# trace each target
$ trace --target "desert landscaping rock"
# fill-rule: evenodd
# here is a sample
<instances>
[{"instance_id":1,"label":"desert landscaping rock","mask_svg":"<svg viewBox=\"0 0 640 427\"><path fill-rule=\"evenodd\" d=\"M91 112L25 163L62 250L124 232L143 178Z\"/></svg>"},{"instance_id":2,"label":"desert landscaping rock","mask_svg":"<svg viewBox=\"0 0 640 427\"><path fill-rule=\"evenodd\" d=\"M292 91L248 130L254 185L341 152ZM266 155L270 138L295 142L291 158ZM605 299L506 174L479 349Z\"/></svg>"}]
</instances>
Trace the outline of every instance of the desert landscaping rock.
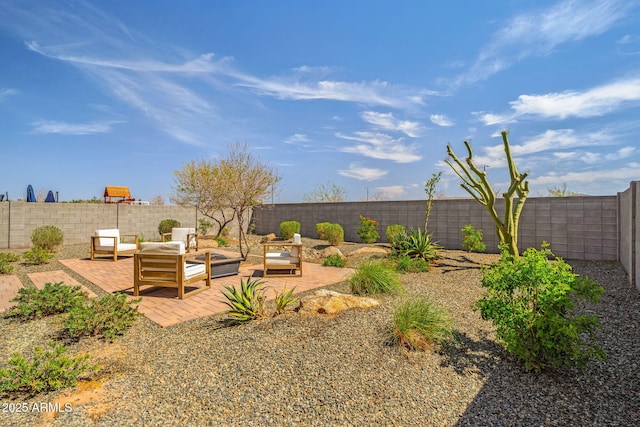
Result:
<instances>
[{"instance_id":1,"label":"desert landscaping rock","mask_svg":"<svg viewBox=\"0 0 640 427\"><path fill-rule=\"evenodd\" d=\"M322 314L333 315L345 310L357 308L364 309L373 307L379 305L379 302L373 298L350 295L324 289L320 289L302 298L296 311L302 314Z\"/></svg>"},{"instance_id":2,"label":"desert landscaping rock","mask_svg":"<svg viewBox=\"0 0 640 427\"><path fill-rule=\"evenodd\" d=\"M54 414L0 412L0 425L18 426L266 426L640 426L640 345L640 293L630 284L620 264L612 262L569 261L576 273L589 276L607 290L599 303L580 308L599 315L604 326L597 333L598 342L609 354L604 362L590 364L585 371L565 369L536 374L526 372L497 342L492 325L471 308L483 292L480 282L481 266L497 260L497 255L445 251L430 272L401 275L407 295L375 297L379 305L365 309L350 309L332 316L318 315L306 316L293 312L231 328L222 323L222 316L210 316L163 329L141 317L127 334L112 343L90 338L67 343L71 354L87 352L102 368L91 381L65 391L31 396L0 396L1 404L32 404L40 402L71 402L73 412ZM458 341L435 352L410 352L385 344L394 307L404 298L423 295L445 308L452 318ZM4 364L12 352L28 353L34 346L60 339L61 321L56 318L25 322L3 317L0 321L0 364ZM16 273L25 284L29 271L63 270L102 296L103 292L55 261L36 268L16 266ZM89 246L65 247L58 257L87 257ZM345 254L357 250L359 245L346 244L339 247ZM345 294L350 292L346 283L328 289ZM302 239L311 248L322 243Z\"/></svg>"}]
</instances>

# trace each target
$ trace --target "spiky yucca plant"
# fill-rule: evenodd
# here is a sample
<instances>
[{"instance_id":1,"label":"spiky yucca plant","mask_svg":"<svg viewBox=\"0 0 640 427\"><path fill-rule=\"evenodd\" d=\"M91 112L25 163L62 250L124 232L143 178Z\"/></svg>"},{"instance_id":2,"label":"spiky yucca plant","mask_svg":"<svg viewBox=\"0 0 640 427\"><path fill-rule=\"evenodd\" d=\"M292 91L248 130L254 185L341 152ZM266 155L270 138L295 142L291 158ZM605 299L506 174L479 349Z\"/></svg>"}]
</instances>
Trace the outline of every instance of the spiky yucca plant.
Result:
<instances>
[{"instance_id":1,"label":"spiky yucca plant","mask_svg":"<svg viewBox=\"0 0 640 427\"><path fill-rule=\"evenodd\" d=\"M226 291L221 291L228 301L223 301L230 309L224 312L229 318L230 324L239 324L254 320L264 316L265 296L263 286L264 282L257 279L253 281L250 276L246 281L241 279L241 285L239 290L232 286L225 286Z\"/></svg>"},{"instance_id":2,"label":"spiky yucca plant","mask_svg":"<svg viewBox=\"0 0 640 427\"><path fill-rule=\"evenodd\" d=\"M409 258L422 259L428 263L430 263L437 258L440 247L431 237L429 233L423 231L419 228L413 229L408 233L399 236L393 247L394 252L400 255L408 256Z\"/></svg>"}]
</instances>

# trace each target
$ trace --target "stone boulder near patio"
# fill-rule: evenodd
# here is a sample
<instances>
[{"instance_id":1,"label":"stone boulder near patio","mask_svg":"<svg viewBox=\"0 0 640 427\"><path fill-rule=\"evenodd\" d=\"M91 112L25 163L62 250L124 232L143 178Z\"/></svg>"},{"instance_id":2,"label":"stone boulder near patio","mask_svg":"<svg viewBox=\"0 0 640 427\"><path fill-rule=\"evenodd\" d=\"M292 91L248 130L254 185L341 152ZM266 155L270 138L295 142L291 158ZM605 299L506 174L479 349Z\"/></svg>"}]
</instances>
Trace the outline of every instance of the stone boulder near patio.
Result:
<instances>
[{"instance_id":1,"label":"stone boulder near patio","mask_svg":"<svg viewBox=\"0 0 640 427\"><path fill-rule=\"evenodd\" d=\"M359 249L349 254L349 258L353 261L359 261L367 259L378 259L387 257L388 253L384 248L371 246L371 247L367 246Z\"/></svg>"},{"instance_id":2,"label":"stone boulder near patio","mask_svg":"<svg viewBox=\"0 0 640 427\"><path fill-rule=\"evenodd\" d=\"M343 294L329 290L319 289L312 294L304 297L300 300L300 304L296 311L305 314L335 314L348 309L355 308L369 308L379 305L378 301L372 298L366 297L360 297L348 294Z\"/></svg>"},{"instance_id":3,"label":"stone boulder near patio","mask_svg":"<svg viewBox=\"0 0 640 427\"><path fill-rule=\"evenodd\" d=\"M344 255L340 249L334 246L328 246L322 250L322 257L326 258L332 255L338 255L344 260L346 259Z\"/></svg>"}]
</instances>

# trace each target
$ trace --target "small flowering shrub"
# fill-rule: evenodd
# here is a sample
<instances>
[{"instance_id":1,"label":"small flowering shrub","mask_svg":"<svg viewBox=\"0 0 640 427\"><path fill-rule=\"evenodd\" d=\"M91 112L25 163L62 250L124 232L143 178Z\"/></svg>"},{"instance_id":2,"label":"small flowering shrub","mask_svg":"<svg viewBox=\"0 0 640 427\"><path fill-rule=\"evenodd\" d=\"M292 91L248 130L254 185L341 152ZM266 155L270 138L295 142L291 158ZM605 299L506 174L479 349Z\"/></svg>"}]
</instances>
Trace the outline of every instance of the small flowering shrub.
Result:
<instances>
[{"instance_id":1,"label":"small flowering shrub","mask_svg":"<svg viewBox=\"0 0 640 427\"><path fill-rule=\"evenodd\" d=\"M360 225L357 232L363 243L375 243L379 237L379 234L376 229L378 225L378 222L370 218L360 215Z\"/></svg>"},{"instance_id":2,"label":"small flowering shrub","mask_svg":"<svg viewBox=\"0 0 640 427\"><path fill-rule=\"evenodd\" d=\"M480 229L476 229L471 225L465 225L461 230L463 237L463 242L462 242L464 249L470 252L484 252L486 249L486 244L482 241L483 235L483 231Z\"/></svg>"}]
</instances>

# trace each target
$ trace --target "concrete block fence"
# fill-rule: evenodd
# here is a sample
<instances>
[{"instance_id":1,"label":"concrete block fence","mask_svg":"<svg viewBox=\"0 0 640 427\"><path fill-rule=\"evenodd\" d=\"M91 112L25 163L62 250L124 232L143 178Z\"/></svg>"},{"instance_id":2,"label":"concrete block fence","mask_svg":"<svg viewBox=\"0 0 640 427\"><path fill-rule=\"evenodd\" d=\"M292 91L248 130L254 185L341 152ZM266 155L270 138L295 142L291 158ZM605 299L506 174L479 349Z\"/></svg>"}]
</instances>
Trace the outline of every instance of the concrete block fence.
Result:
<instances>
[{"instance_id":1,"label":"concrete block fence","mask_svg":"<svg viewBox=\"0 0 640 427\"><path fill-rule=\"evenodd\" d=\"M611 196L531 197L525 204L520 221L519 246L521 250L531 247L539 248L543 241L549 242L553 253L567 259L619 261L628 273L630 282L640 290L640 279L637 272L640 261L640 214L640 181L633 181L627 190ZM30 203L21 201L0 202L0 248L26 248L31 246L30 235L37 226L54 225L63 230L66 244L89 243L89 237L95 229L118 228L124 233L138 233L148 240L158 240L157 226L162 219L174 218L186 227L197 227L199 218L196 208L173 206L136 206L120 204ZM322 222L340 223L345 231L345 241L358 241L359 216L363 215L379 221L380 241L387 241L384 232L388 225L400 224L410 228L424 228L426 200L411 201L392 201L325 203L304 203L265 205L253 212L252 219L256 234L279 233L279 223L289 220L300 221L302 236L315 237L315 224ZM462 249L461 228L468 224L483 230L488 252L497 252L497 238L493 221L485 209L472 199L443 199L434 201L428 227L435 240L448 249ZM237 223L231 226L231 233L237 233Z\"/></svg>"}]
</instances>

